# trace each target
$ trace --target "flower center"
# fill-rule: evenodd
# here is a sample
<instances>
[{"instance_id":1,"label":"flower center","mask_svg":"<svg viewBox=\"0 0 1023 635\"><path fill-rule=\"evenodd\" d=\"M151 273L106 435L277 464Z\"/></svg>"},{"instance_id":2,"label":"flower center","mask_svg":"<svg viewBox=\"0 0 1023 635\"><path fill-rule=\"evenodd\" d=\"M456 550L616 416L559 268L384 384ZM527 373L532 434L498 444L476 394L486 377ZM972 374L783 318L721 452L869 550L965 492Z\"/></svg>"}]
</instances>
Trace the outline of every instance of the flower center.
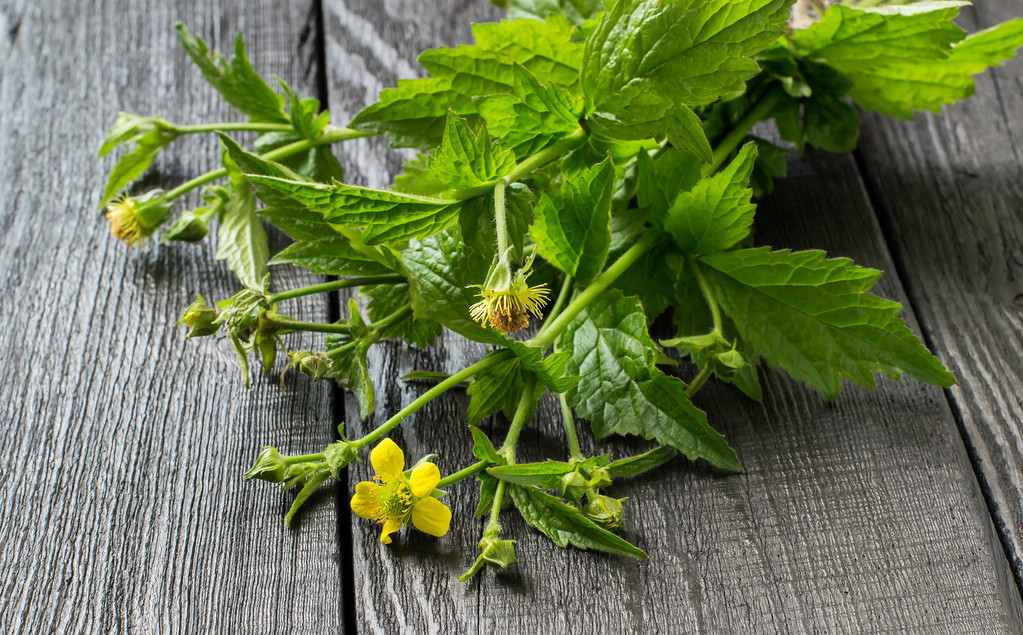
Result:
<instances>
[{"instance_id":1,"label":"flower center","mask_svg":"<svg viewBox=\"0 0 1023 635\"><path fill-rule=\"evenodd\" d=\"M406 525L413 506L417 500L412 493L408 482L404 475L400 475L386 486L380 497L381 508L385 516L398 519Z\"/></svg>"}]
</instances>

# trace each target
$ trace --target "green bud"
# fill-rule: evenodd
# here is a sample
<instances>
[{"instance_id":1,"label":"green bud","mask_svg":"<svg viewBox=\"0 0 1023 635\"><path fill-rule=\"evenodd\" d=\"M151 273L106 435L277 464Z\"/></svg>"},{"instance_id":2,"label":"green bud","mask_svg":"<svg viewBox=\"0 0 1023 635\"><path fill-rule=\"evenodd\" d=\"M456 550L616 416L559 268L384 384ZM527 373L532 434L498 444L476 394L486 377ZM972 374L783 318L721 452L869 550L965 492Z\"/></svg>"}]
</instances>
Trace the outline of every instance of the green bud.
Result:
<instances>
[{"instance_id":1,"label":"green bud","mask_svg":"<svg viewBox=\"0 0 1023 635\"><path fill-rule=\"evenodd\" d=\"M317 381L328 374L333 365L332 361L325 353L321 352L314 353L310 351L294 351L287 354L291 359L289 366L295 368L302 373Z\"/></svg>"},{"instance_id":2,"label":"green bud","mask_svg":"<svg viewBox=\"0 0 1023 635\"><path fill-rule=\"evenodd\" d=\"M564 497L574 501L580 501L585 494L587 487L587 480L577 470L561 476L559 487L561 493Z\"/></svg>"},{"instance_id":3,"label":"green bud","mask_svg":"<svg viewBox=\"0 0 1023 635\"><path fill-rule=\"evenodd\" d=\"M219 318L219 312L209 306L201 296L189 306L176 324L180 325L184 323L190 330L187 337L205 336L214 334L218 330L220 325Z\"/></svg>"},{"instance_id":4,"label":"green bud","mask_svg":"<svg viewBox=\"0 0 1023 635\"><path fill-rule=\"evenodd\" d=\"M590 469L590 478L587 484L590 488L597 490L610 486L612 483L612 477L607 469L598 467Z\"/></svg>"},{"instance_id":5,"label":"green bud","mask_svg":"<svg viewBox=\"0 0 1023 635\"><path fill-rule=\"evenodd\" d=\"M162 240L167 241L168 240L192 243L198 243L205 239L209 232L207 225L204 219L198 216L195 211L185 211L178 219L174 221L163 235Z\"/></svg>"},{"instance_id":6,"label":"green bud","mask_svg":"<svg viewBox=\"0 0 1023 635\"><path fill-rule=\"evenodd\" d=\"M253 466L243 475L246 481L257 479L275 483L284 482L287 476L288 467L285 463L283 458L275 448L268 446L262 450Z\"/></svg>"},{"instance_id":7,"label":"green bud","mask_svg":"<svg viewBox=\"0 0 1023 635\"><path fill-rule=\"evenodd\" d=\"M347 465L357 458L358 448L348 441L337 441L326 448L323 453L326 461L335 476L339 470Z\"/></svg>"},{"instance_id":8,"label":"green bud","mask_svg":"<svg viewBox=\"0 0 1023 635\"><path fill-rule=\"evenodd\" d=\"M582 511L583 515L595 523L609 529L615 529L619 527L621 523L623 512L623 507L622 502L627 499L617 499L603 495L599 495L591 499Z\"/></svg>"},{"instance_id":9,"label":"green bud","mask_svg":"<svg viewBox=\"0 0 1023 635\"><path fill-rule=\"evenodd\" d=\"M512 564L518 562L515 552L514 540L497 539L496 532L492 534L485 534L483 538L478 544L480 554L470 569L460 577L458 581L466 581L482 569L484 565L497 569L505 569Z\"/></svg>"}]
</instances>

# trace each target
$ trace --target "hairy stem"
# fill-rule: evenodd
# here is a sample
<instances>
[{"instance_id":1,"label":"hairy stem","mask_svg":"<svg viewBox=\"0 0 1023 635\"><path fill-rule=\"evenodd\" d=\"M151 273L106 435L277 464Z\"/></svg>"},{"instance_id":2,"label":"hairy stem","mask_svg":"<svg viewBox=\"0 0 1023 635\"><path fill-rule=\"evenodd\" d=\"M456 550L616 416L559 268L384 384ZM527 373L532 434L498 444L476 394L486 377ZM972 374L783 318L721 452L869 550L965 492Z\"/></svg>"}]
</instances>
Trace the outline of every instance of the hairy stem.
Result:
<instances>
[{"instance_id":1,"label":"hairy stem","mask_svg":"<svg viewBox=\"0 0 1023 635\"><path fill-rule=\"evenodd\" d=\"M563 423L570 452L571 459L582 459L582 454L579 444L576 426L571 408L567 402L567 398L565 393L559 393L559 399L561 408Z\"/></svg>"},{"instance_id":2,"label":"hairy stem","mask_svg":"<svg viewBox=\"0 0 1023 635\"><path fill-rule=\"evenodd\" d=\"M498 452L506 458L509 464L515 464L515 448L520 434L525 424L532 416L531 404L536 383L536 377L532 375L527 380L516 408L514 416L505 440Z\"/></svg>"},{"instance_id":3,"label":"hairy stem","mask_svg":"<svg viewBox=\"0 0 1023 635\"><path fill-rule=\"evenodd\" d=\"M289 124L260 123L246 122L219 122L215 123L188 125L173 125L171 129L180 134L191 134L224 131L283 132L293 132L294 128Z\"/></svg>"},{"instance_id":4,"label":"hairy stem","mask_svg":"<svg viewBox=\"0 0 1023 635\"><path fill-rule=\"evenodd\" d=\"M743 141L755 124L766 118L784 96L784 90L779 84L769 91L744 115L718 144L713 153L713 163L704 165L703 176L709 176L719 169L734 149Z\"/></svg>"},{"instance_id":5,"label":"hairy stem","mask_svg":"<svg viewBox=\"0 0 1023 635\"><path fill-rule=\"evenodd\" d=\"M502 362L514 355L509 351L504 351L487 357L440 382L390 418L380 426L360 439L352 441L352 445L359 450L374 442L385 435L395 426L433 399L478 373Z\"/></svg>"},{"instance_id":6,"label":"hairy stem","mask_svg":"<svg viewBox=\"0 0 1023 635\"><path fill-rule=\"evenodd\" d=\"M494 190L494 215L497 243L497 253L501 258L508 249L510 241L507 225L505 192L508 182L506 179L499 179L495 185Z\"/></svg>"},{"instance_id":7,"label":"hairy stem","mask_svg":"<svg viewBox=\"0 0 1023 635\"><path fill-rule=\"evenodd\" d=\"M471 476L484 470L493 464L488 461L482 460L444 478L439 481L436 487L443 488Z\"/></svg>"},{"instance_id":8,"label":"hairy stem","mask_svg":"<svg viewBox=\"0 0 1023 635\"><path fill-rule=\"evenodd\" d=\"M345 324L320 323L306 322L295 320L282 316L271 317L270 315L263 318L263 324L268 326L295 331L304 331L330 333L348 333L350 329L349 325Z\"/></svg>"},{"instance_id":9,"label":"hairy stem","mask_svg":"<svg viewBox=\"0 0 1023 635\"><path fill-rule=\"evenodd\" d=\"M270 295L269 301L273 303L304 296L333 291L348 288L381 284L396 284L406 282L405 278L400 275L382 275L380 276L369 276L346 278L294 289Z\"/></svg>"},{"instance_id":10,"label":"hairy stem","mask_svg":"<svg viewBox=\"0 0 1023 635\"><path fill-rule=\"evenodd\" d=\"M722 319L718 303L703 273L693 257L689 256L687 261L693 271L701 292L711 313L713 327L712 334L721 336L723 332Z\"/></svg>"}]
</instances>

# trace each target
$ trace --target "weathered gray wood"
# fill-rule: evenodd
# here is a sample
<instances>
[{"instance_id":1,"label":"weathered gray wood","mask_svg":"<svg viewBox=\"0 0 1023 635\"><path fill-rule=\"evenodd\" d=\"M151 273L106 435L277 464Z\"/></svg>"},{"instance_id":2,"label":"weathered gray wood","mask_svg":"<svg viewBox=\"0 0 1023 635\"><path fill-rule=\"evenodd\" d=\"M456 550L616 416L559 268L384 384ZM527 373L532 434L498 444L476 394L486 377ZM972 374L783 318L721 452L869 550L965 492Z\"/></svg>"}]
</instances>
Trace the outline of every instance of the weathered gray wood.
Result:
<instances>
[{"instance_id":1,"label":"weathered gray wood","mask_svg":"<svg viewBox=\"0 0 1023 635\"><path fill-rule=\"evenodd\" d=\"M832 405L778 373L768 371L765 404L751 403L727 387L711 386L698 398L740 453L748 473L725 478L677 460L657 476L622 485L616 492L631 497L624 535L649 551L651 560L640 562L557 548L531 530L511 511L503 519L507 536L518 539L519 566L501 575L486 571L480 581L465 585L454 580L472 561L482 522L469 519L477 494L467 482L453 487L449 499L456 517L449 535L437 541L411 531L387 548L377 543L378 527L356 518L353 523L354 567L358 628L370 632L767 632L1020 632L1019 600L943 392L911 382L883 382L877 392L851 387ZM459 8L418 3L334 0L326 4L328 80L332 108L357 110L396 78L419 74L413 60L420 49L469 40L466 24L473 16ZM824 248L889 271L893 269L852 159L814 155L793 165L794 175L762 209L760 242L780 246ZM378 420L408 402L424 389L398 379L412 369L454 371L479 358L480 349L449 337L437 351L414 352L397 343L380 349L370 363L378 388ZM449 472L471 461L468 435L462 426L465 396L451 394L419 412L394 435L412 460L425 452L439 452L442 471ZM548 401L522 440L524 459L564 455L556 411ZM400 162L375 142L345 150L355 173L374 185L387 184ZM894 273L886 279L880 292L899 299L903 295ZM365 465L354 469L351 486L371 473ZM610 445L617 457L636 445ZM507 424L490 422L497 441Z\"/></svg>"},{"instance_id":2,"label":"weathered gray wood","mask_svg":"<svg viewBox=\"0 0 1023 635\"><path fill-rule=\"evenodd\" d=\"M42 2L5 4L10 47L0 73L0 276L4 282L0 311L0 363L8 375L0 385L0 430L5 441L0 466L7 482L0 499L0 622L5 632L283 633L340 631L341 593L335 543L336 520L328 492L301 518L304 531L287 531L281 521L290 501L268 485L244 485L240 476L266 442L293 453L315 451L333 438L329 388L288 377L283 392L274 380L255 379L253 391L243 390L231 349L226 340L184 343L184 330L173 323L197 292L217 300L238 290L224 264L215 264L212 247L164 246L131 251L112 238L96 207L108 162L95 162L97 144L119 109L161 115L184 124L237 118L203 81L178 45L171 26L178 19L219 47L230 47L235 33L244 29L257 68L313 92L313 2L214 2ZM170 185L217 165L217 142L208 136L177 141L149 184ZM295 303L296 313L311 320L327 316L325 300ZM283 271L277 279L282 287L307 283L310 278Z\"/></svg>"},{"instance_id":3,"label":"weathered gray wood","mask_svg":"<svg viewBox=\"0 0 1023 635\"><path fill-rule=\"evenodd\" d=\"M956 375L959 384L946 393L963 430L1019 585L1023 585L1023 390L1023 193L1023 128L1023 92L1020 81L1023 63L1019 58L977 78L977 95L939 115L918 115L912 123L868 116L861 144L861 161L910 297L934 347ZM1023 14L1019 4L1012 0L979 3L963 13L962 26L971 32Z\"/></svg>"}]
</instances>

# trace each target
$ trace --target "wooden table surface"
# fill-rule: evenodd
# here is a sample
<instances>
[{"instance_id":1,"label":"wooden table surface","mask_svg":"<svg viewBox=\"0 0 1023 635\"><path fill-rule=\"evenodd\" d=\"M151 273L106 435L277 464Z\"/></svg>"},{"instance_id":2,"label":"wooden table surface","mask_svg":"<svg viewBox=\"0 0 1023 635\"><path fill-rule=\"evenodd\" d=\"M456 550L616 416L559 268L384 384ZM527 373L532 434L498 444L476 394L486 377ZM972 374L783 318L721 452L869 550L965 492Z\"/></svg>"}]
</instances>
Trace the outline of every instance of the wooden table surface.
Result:
<instances>
[{"instance_id":1,"label":"wooden table surface","mask_svg":"<svg viewBox=\"0 0 1023 635\"><path fill-rule=\"evenodd\" d=\"M509 512L504 523L522 562L505 573L486 572L468 585L455 579L473 560L483 522L470 519L477 492L469 482L452 487L453 530L439 541L412 532L385 548L374 525L351 516L346 503L355 482L368 477L368 465L351 467L345 483L316 495L292 531L282 521L292 498L263 483L243 484L241 476L265 443L295 454L317 451L333 439L338 421L358 421L355 400L294 374L242 387L226 340L189 341L173 322L196 294L223 299L238 287L211 247L174 244L131 251L114 240L96 207L108 162L95 161L96 147L117 111L154 112L181 124L223 120L232 115L179 49L171 26L179 20L221 49L242 29L256 68L319 98L342 124L397 78L419 75L415 57L424 48L468 42L470 21L496 20L501 13L483 0L184 0L0 1L0 366L7 372L0 385L0 631L25 633L682 633L1023 632L1023 60L979 76L977 95L966 103L906 123L866 114L859 150L851 156L812 152L790 163L790 175L759 208L757 241L779 247L820 248L885 271L879 293L905 303L907 319L960 381L950 390L884 379L876 392L849 385L832 404L776 371L762 367L766 400L757 405L726 386L709 386L697 398L738 452L748 472L725 477L680 460L619 490L631 497L624 535L651 555L646 562L557 548ZM482 349L450 336L428 353L389 343L371 359L380 416L395 411L424 389L398 379L412 369L454 371L479 358ZM472 460L464 422L465 394L450 394L415 414L394 436L412 456L437 450L445 473ZM156 164L147 182L169 186L216 166L216 139L208 136L179 140ZM349 181L383 187L398 170L402 158L379 140L360 140L339 146ZM983 0L960 20L971 31L1023 14L1017 0ZM525 445L562 455L554 404L545 402ZM299 317L323 320L338 310L317 296L300 302ZM281 289L313 278L283 267L273 273ZM500 435L504 420L484 423Z\"/></svg>"}]
</instances>

